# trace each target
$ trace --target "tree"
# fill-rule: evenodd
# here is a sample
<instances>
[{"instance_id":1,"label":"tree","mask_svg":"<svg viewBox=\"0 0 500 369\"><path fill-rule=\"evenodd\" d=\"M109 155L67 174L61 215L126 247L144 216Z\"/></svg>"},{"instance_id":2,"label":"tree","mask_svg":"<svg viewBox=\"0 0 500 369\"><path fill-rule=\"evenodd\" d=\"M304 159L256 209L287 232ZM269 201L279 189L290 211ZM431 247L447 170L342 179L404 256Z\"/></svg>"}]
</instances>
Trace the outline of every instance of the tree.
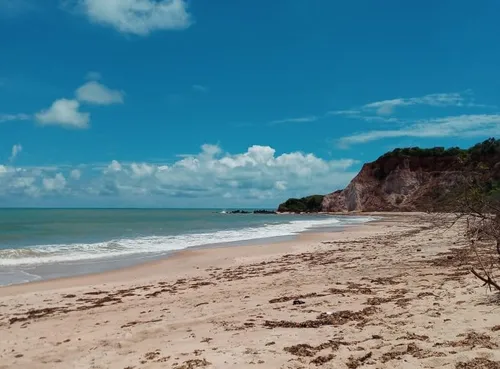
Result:
<instances>
[{"instance_id":1,"label":"tree","mask_svg":"<svg viewBox=\"0 0 500 369\"><path fill-rule=\"evenodd\" d=\"M473 174L468 177L464 176L463 183L463 191L460 197L457 198L456 207L456 220L465 218L467 227L466 236L475 258L474 265L471 265L470 272L492 290L494 289L500 292L500 202L496 190L498 185L482 181Z\"/></svg>"}]
</instances>

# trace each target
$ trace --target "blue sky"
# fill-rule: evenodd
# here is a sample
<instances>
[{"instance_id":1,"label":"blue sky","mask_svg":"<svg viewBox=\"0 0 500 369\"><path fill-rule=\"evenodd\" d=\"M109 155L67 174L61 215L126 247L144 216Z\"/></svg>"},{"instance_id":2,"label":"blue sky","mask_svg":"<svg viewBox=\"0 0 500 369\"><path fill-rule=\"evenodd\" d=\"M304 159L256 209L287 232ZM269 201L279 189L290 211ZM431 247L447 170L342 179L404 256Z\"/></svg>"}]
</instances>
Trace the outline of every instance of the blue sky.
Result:
<instances>
[{"instance_id":1,"label":"blue sky","mask_svg":"<svg viewBox=\"0 0 500 369\"><path fill-rule=\"evenodd\" d=\"M500 81L500 48L498 44L500 3L496 0L468 1L455 0L404 2L397 0L376 1L278 0L274 1L130 0L0 0L0 206L153 206L180 207L273 206L288 197L330 192L347 184L365 161L371 161L390 149L406 146L467 146L499 133L500 115L497 100Z\"/></svg>"}]
</instances>

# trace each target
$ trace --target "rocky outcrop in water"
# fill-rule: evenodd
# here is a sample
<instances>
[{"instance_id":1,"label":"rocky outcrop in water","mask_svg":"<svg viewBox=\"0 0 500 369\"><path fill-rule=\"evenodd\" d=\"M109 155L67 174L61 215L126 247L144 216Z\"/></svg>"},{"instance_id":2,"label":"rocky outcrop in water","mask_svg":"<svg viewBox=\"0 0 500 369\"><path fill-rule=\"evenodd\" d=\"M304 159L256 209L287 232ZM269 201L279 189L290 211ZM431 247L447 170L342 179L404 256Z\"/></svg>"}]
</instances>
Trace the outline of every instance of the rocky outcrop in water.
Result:
<instances>
[{"instance_id":1,"label":"rocky outcrop in water","mask_svg":"<svg viewBox=\"0 0 500 369\"><path fill-rule=\"evenodd\" d=\"M266 214L268 215L273 214L277 214L277 212L273 210L267 210L261 209L263 210L255 210L251 211L243 210L234 210L226 212L228 214Z\"/></svg>"}]
</instances>

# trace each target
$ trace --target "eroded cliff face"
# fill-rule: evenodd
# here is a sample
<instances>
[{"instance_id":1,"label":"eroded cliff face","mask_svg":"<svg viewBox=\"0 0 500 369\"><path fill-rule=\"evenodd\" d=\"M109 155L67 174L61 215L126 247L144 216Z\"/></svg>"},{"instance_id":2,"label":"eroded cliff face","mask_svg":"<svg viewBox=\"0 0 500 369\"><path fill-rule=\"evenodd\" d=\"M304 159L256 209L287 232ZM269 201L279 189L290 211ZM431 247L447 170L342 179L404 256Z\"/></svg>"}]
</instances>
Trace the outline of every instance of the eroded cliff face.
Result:
<instances>
[{"instance_id":1,"label":"eroded cliff face","mask_svg":"<svg viewBox=\"0 0 500 369\"><path fill-rule=\"evenodd\" d=\"M358 174L346 188L324 196L318 195L298 199L292 198L279 205L278 212L299 212L390 211L456 211L461 202L456 200L465 196L479 196L486 200L500 200L500 139L490 138L467 149L456 147L445 149L444 147L422 148L417 147L399 148L385 154L375 161L364 165Z\"/></svg>"},{"instance_id":2,"label":"eroded cliff face","mask_svg":"<svg viewBox=\"0 0 500 369\"><path fill-rule=\"evenodd\" d=\"M456 190L463 181L466 169L459 157L451 156L449 157L381 157L377 161L365 164L359 173L344 190L340 190L325 196L322 203L322 211L332 212L353 211L413 211L434 210L443 205L438 202L452 191Z\"/></svg>"}]
</instances>

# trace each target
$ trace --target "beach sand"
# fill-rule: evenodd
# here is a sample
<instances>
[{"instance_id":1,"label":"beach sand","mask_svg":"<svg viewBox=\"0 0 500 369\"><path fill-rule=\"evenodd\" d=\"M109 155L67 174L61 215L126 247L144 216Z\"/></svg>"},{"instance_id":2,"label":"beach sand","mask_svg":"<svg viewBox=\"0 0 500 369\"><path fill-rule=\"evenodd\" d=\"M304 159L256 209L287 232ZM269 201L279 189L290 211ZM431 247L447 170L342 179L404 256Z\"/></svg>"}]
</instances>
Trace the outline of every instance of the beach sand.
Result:
<instances>
[{"instance_id":1,"label":"beach sand","mask_svg":"<svg viewBox=\"0 0 500 369\"><path fill-rule=\"evenodd\" d=\"M463 236L464 224L458 223L451 228L436 226L427 214L392 214L379 221L347 228L343 232L303 234L297 240L272 244L183 251L167 259L107 273L26 284L0 288L0 368L109 368L113 369L166 368L414 368L500 368L500 300L467 271L468 248Z\"/></svg>"}]
</instances>

